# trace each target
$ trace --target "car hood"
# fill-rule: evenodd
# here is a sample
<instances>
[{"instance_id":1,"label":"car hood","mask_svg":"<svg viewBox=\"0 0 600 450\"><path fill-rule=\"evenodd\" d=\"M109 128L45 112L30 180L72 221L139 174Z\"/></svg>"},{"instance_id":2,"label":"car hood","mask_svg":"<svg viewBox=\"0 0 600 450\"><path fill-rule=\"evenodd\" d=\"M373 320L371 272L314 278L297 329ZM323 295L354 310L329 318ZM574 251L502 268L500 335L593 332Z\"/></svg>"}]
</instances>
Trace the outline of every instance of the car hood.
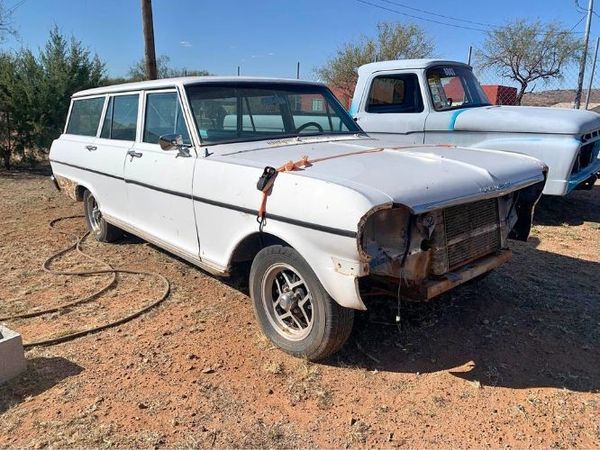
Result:
<instances>
[{"instance_id":1,"label":"car hood","mask_svg":"<svg viewBox=\"0 0 600 450\"><path fill-rule=\"evenodd\" d=\"M554 134L567 134L574 135L583 134L600 129L600 114L590 111L559 108L514 106L489 106L485 107L460 109L452 112L449 126L450 130L465 131L494 132L516 132Z\"/></svg>"},{"instance_id":2,"label":"car hood","mask_svg":"<svg viewBox=\"0 0 600 450\"><path fill-rule=\"evenodd\" d=\"M359 191L375 203L391 202L405 205L417 213L476 199L495 197L528 185L544 180L545 165L536 159L522 155L487 150L462 148L447 146L390 146L378 140L366 138L347 142L340 141L285 145L268 148L255 148L217 158L262 169L266 166L278 167L289 161L296 161L307 155L310 160L328 157L334 158L316 162L305 169L279 175L309 177L344 186ZM369 151L378 148L383 150L374 152Z\"/></svg>"}]
</instances>

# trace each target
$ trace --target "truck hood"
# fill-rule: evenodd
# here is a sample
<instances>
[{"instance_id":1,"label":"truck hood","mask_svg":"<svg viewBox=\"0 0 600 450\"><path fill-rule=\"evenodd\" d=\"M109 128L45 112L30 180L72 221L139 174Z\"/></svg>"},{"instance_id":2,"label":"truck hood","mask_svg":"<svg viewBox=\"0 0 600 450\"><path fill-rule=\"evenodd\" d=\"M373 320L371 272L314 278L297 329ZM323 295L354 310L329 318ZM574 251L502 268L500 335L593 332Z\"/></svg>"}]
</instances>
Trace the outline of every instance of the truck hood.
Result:
<instances>
[{"instance_id":1,"label":"truck hood","mask_svg":"<svg viewBox=\"0 0 600 450\"><path fill-rule=\"evenodd\" d=\"M460 109L452 112L449 126L449 130L466 131L493 132L513 132L580 135L600 129L600 114L590 111L543 107L505 106L490 106L486 107Z\"/></svg>"},{"instance_id":2,"label":"truck hood","mask_svg":"<svg viewBox=\"0 0 600 450\"><path fill-rule=\"evenodd\" d=\"M522 155L487 150L440 146L387 146L380 140L365 138L352 141L333 141L250 149L234 154L217 156L228 162L261 168L267 166L278 167L289 161L296 161L305 156L313 159L336 156L324 161L319 161L302 170L285 173L279 176L309 177L344 186L361 192L375 204L392 202L405 205L415 213L419 213L453 204L485 198L495 197L544 180L545 165L536 159ZM378 148L383 150L369 153L355 153Z\"/></svg>"}]
</instances>

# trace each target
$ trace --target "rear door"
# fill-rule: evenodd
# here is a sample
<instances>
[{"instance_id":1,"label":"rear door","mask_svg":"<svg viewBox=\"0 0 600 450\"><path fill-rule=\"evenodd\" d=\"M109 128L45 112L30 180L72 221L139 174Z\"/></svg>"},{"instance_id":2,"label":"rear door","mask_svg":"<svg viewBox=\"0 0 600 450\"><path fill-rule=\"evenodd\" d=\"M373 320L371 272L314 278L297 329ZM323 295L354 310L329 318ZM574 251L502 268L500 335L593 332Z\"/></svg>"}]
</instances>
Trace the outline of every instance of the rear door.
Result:
<instances>
[{"instance_id":1,"label":"rear door","mask_svg":"<svg viewBox=\"0 0 600 450\"><path fill-rule=\"evenodd\" d=\"M90 190L96 199L104 215L119 216L125 207L123 172L123 164L126 150L118 150L106 148L98 142L103 140L98 138L103 122L107 107L108 96L102 95L73 99L65 132L52 146L51 159L54 173L73 180Z\"/></svg>"},{"instance_id":2,"label":"rear door","mask_svg":"<svg viewBox=\"0 0 600 450\"><path fill-rule=\"evenodd\" d=\"M113 168L114 174L119 174L120 180L114 179L109 201L104 205L100 204L104 214L126 222L128 217L128 205L126 193L126 188L123 178L123 167L127 153L135 143L136 137L140 96L139 92L116 94L108 96L99 135L90 151L91 157L97 159L99 164L104 164L100 161L107 161Z\"/></svg>"},{"instance_id":3,"label":"rear door","mask_svg":"<svg viewBox=\"0 0 600 450\"><path fill-rule=\"evenodd\" d=\"M359 125L372 136L404 143L423 143L424 138L423 134L425 121L427 114L424 104L422 91L417 73L396 73L392 74L375 74L369 84L368 94L362 100L356 120Z\"/></svg>"},{"instance_id":4,"label":"rear door","mask_svg":"<svg viewBox=\"0 0 600 450\"><path fill-rule=\"evenodd\" d=\"M184 144L191 144L189 133L183 116L180 97L176 89L145 91L139 116L140 123L137 140L126 157L124 174L126 179L129 223L141 232L141 237L147 237L155 240L168 250L187 256L198 258L199 247L194 216L192 196L192 183L194 166L196 159L195 150L190 148L190 157L180 156L177 151L162 151L159 145L160 136L170 134L181 134Z\"/></svg>"}]
</instances>

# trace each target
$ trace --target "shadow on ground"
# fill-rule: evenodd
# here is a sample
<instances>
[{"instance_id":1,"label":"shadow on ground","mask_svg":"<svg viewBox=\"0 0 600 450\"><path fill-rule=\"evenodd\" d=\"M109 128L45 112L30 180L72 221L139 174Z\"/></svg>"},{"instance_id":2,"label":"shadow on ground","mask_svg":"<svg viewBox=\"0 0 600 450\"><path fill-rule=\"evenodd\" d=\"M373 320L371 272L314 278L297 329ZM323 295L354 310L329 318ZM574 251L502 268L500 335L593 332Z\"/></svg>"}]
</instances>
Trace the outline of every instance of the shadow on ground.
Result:
<instances>
[{"instance_id":1,"label":"shadow on ground","mask_svg":"<svg viewBox=\"0 0 600 450\"><path fill-rule=\"evenodd\" d=\"M34 179L38 179L42 176L50 176L52 173L51 167L48 163L44 163L34 167L19 167L8 170L4 169L0 169L0 178L4 178L22 180Z\"/></svg>"},{"instance_id":2,"label":"shadow on ground","mask_svg":"<svg viewBox=\"0 0 600 450\"><path fill-rule=\"evenodd\" d=\"M72 376L77 375L83 371L83 368L62 357L36 357L28 361L27 369L25 373L3 385L0 385L0 414L12 407L26 400L27 398L36 396L50 389L65 379Z\"/></svg>"},{"instance_id":3,"label":"shadow on ground","mask_svg":"<svg viewBox=\"0 0 600 450\"><path fill-rule=\"evenodd\" d=\"M404 304L402 308L402 330L393 324L397 306L395 299L374 299L369 303L370 311L359 316L351 339L340 355L328 363L339 365L353 365L381 371L413 373L428 373L447 370L458 377L484 385L517 388L547 387L564 388L577 391L600 391L600 289L597 284L600 264L537 250L534 243L513 245L515 253L514 261L478 283L463 286L450 293L427 304Z\"/></svg>"},{"instance_id":4,"label":"shadow on ground","mask_svg":"<svg viewBox=\"0 0 600 450\"><path fill-rule=\"evenodd\" d=\"M536 208L534 222L537 225L580 225L587 221L600 224L600 184L596 184L592 190L588 191L575 191L565 197L545 196L542 197Z\"/></svg>"}]
</instances>

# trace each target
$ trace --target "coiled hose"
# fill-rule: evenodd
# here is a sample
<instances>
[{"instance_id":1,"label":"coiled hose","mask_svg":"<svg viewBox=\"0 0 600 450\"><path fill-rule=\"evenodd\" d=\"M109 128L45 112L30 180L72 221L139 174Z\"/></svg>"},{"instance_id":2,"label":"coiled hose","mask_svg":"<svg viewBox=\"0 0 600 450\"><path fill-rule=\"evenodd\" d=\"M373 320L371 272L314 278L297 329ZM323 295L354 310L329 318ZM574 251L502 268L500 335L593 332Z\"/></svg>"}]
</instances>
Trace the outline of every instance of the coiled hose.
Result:
<instances>
[{"instance_id":1,"label":"coiled hose","mask_svg":"<svg viewBox=\"0 0 600 450\"><path fill-rule=\"evenodd\" d=\"M112 275L108 283L90 295L62 305L52 308L4 317L0 317L0 322L31 318L67 310L71 308L91 301L99 297L116 283L116 277L118 273L153 276L162 280L164 286L161 295L155 300L146 306L126 316L111 322L58 337L25 343L23 347L28 348L39 346L51 346L114 327L128 322L144 314L157 306L168 298L171 286L169 280L161 274L153 272L114 268L107 262L86 253L81 249L81 244L90 233L86 232L81 236L55 228L56 223L67 220L84 218L80 215L60 217L49 222L49 229L75 239L73 243L47 257L42 265L42 270L53 275L80 276L91 276L108 274ZM52 261L73 250L88 259L106 267L107 269L78 271L64 271L55 270L50 267Z\"/></svg>"}]
</instances>

